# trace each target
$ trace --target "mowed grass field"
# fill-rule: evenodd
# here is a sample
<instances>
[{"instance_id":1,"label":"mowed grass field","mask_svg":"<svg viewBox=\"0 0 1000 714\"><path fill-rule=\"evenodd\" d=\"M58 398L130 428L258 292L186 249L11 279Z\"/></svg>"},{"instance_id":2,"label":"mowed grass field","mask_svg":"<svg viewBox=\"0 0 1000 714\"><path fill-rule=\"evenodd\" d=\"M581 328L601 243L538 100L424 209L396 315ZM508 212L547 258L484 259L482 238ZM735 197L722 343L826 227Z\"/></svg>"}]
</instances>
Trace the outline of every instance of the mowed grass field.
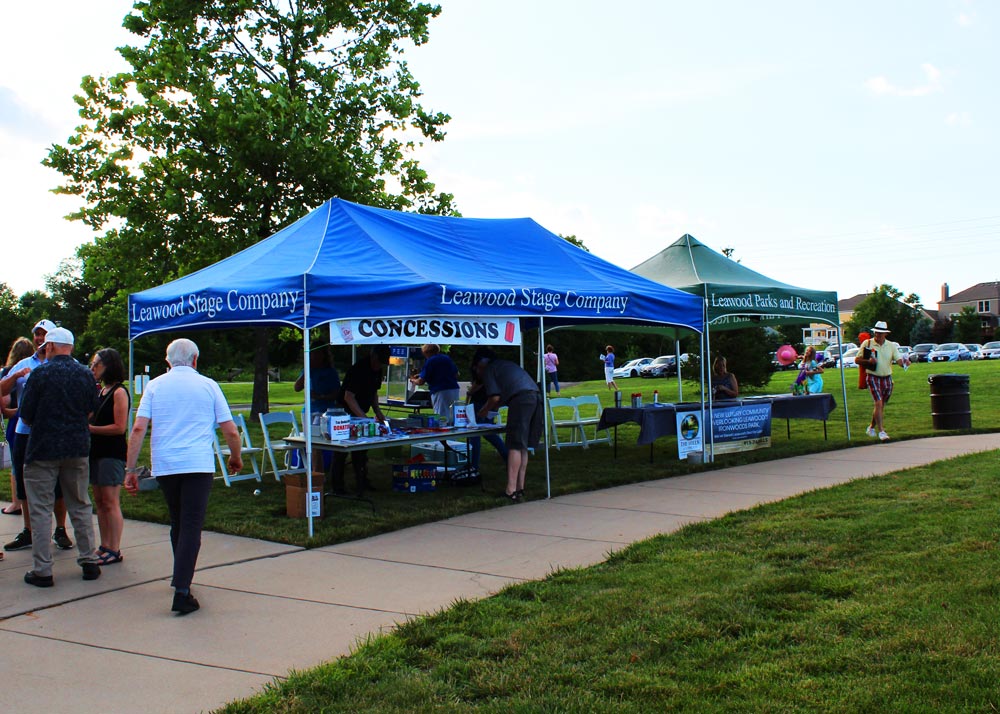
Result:
<instances>
[{"instance_id":1,"label":"mowed grass field","mask_svg":"<svg viewBox=\"0 0 1000 714\"><path fill-rule=\"evenodd\" d=\"M311 547L356 539L497 506L505 483L505 466L490 446L484 443L481 464L483 487L439 488L433 493L408 494L391 491L391 466L409 458L408 451L391 450L371 451L370 476L377 490L369 495L375 506L356 500L326 499L327 517L314 521L314 536L309 539L306 521L286 517L286 487L266 473L262 482L242 481L227 488L219 477L210 501L206 529ZM694 466L678 459L676 438L662 438L654 444L652 464L649 446L637 446L638 425L623 425L618 428L618 458L610 445L597 445L585 450L578 447L549 450L552 495L559 495L661 478L702 470L846 447L870 441L864 432L872 411L869 392L857 389L857 369L846 370L848 407L852 439L848 441L839 371L826 371L825 390L833 395L838 405L826 425L828 438L824 438L822 421L792 420L790 439L783 420L772 423L772 447L719 457L714 465ZM1000 392L1000 361L942 364L916 364L906 372L896 368L896 388L886 412L886 429L895 441L944 433L933 430L928 375L949 372L969 374L973 430L1000 431L1000 410L996 397ZM155 491L121 496L125 517L167 523L167 512L161 495ZM642 392L649 402L655 388L663 401L679 401L677 379L634 379L621 380L620 386L626 398L633 392ZM302 394L293 391L291 382L271 383L271 411L291 410L301 414ZM546 494L544 460L540 454L528 466L527 499L543 498ZM613 405L613 397L602 380L575 384L563 389L563 396L598 395L605 406ZM248 406L251 394L250 383L221 383L230 404ZM795 374L793 370L776 373L768 387L758 393L788 393ZM253 445L264 446L259 423L248 421ZM683 382L683 399L697 400L699 384ZM9 479L0 471L0 497L9 498ZM148 440L140 463L148 463ZM353 475L348 468L347 486L353 486Z\"/></svg>"},{"instance_id":2,"label":"mowed grass field","mask_svg":"<svg viewBox=\"0 0 1000 714\"><path fill-rule=\"evenodd\" d=\"M997 548L1000 465L994 452L858 481L747 510L633 545L595 567L557 572L542 581L513 586L484 601L463 602L361 643L353 654L308 671L294 673L256 697L224 707L225 712L924 712L992 712L1000 708L1000 555ZM465 488L410 495L390 492L388 466L405 455L380 455L373 463L375 514L367 504L331 499L313 539L307 539L305 522L284 516L284 488L272 479L214 489L207 528L309 545L347 540L500 504L493 494L503 485L502 464L484 445L485 490ZM847 398L853 441L847 438L839 373L827 372L826 388L838 401L824 438L821 422L792 421L790 439L783 423L775 423L772 448L721 457L716 464L694 467L677 459L674 439L657 441L651 464L649 448L636 446L637 427L620 427L618 459L608 445L551 451L553 494L589 490L735 464L870 443L864 432L872 406L867 392L857 390L857 370L849 370ZM917 365L897 374L896 390L887 411L886 428L895 441L948 433L932 430L928 375L945 372L969 374L973 431L1000 430L1000 363L969 362L949 365ZM164 520L162 500L156 492L123 500L128 517ZM673 380L623 380L623 392L659 390L662 400L676 400L677 382ZM542 459L529 468L529 497L544 497ZM597 394L610 406L603 382L587 382L565 390L566 395ZM786 392L795 375L779 372L764 393ZM695 398L697 385L684 384L686 398Z\"/></svg>"}]
</instances>

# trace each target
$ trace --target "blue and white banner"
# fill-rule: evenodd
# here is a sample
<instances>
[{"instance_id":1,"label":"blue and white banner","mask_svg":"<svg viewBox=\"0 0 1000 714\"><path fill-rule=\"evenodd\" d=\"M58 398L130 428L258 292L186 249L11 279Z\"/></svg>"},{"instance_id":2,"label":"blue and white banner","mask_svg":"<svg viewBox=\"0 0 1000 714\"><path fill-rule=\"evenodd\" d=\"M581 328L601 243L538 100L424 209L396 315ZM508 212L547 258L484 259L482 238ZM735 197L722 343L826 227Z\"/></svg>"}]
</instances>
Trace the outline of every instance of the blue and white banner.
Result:
<instances>
[{"instance_id":1,"label":"blue and white banner","mask_svg":"<svg viewBox=\"0 0 1000 714\"><path fill-rule=\"evenodd\" d=\"M705 415L712 430L713 447L715 455L771 447L771 403L758 404L718 408ZM679 458L684 459L689 452L702 450L703 432L700 421L700 412L679 412L675 415L677 420L678 452Z\"/></svg>"}]
</instances>

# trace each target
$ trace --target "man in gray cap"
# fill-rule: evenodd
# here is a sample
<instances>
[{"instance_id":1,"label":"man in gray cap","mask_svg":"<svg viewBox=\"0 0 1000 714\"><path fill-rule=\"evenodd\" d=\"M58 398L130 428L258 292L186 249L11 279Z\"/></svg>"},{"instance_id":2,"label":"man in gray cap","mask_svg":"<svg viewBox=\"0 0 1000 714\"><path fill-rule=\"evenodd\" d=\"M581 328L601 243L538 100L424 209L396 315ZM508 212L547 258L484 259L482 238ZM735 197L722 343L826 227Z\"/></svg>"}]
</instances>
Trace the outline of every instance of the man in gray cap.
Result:
<instances>
[{"instance_id":1,"label":"man in gray cap","mask_svg":"<svg viewBox=\"0 0 1000 714\"><path fill-rule=\"evenodd\" d=\"M45 350L43 346L48 332L57 328L56 324L46 318L37 322L32 329L32 339L37 351L14 365L5 379L0 384L0 389L5 393L13 389L17 396L18 404L23 398L23 394L30 372L45 362ZM15 438L11 445L12 451L12 473L15 483L15 494L22 503L26 498L23 476L24 456L30 430L29 426L18 418L15 429ZM72 548L73 544L66 531L66 509L60 486L56 483L55 508L56 527L52 537L58 548L66 550ZM26 549L32 547L32 534L29 508L22 505L23 530L18 533L13 540L4 545L4 550L11 551Z\"/></svg>"},{"instance_id":2,"label":"man in gray cap","mask_svg":"<svg viewBox=\"0 0 1000 714\"><path fill-rule=\"evenodd\" d=\"M97 405L97 395L92 372L72 358L74 336L65 327L48 330L43 346L47 361L34 370L25 388L20 410L21 420L31 427L25 451L24 478L31 523L34 532L47 533L51 525L55 485L60 484L77 540L78 563L82 568L84 581L97 579L101 572L93 546L94 539L91 504L88 493L90 436L89 419ZM47 538L34 538L32 544L34 568L23 576L26 583L39 587L53 586L51 543Z\"/></svg>"}]
</instances>

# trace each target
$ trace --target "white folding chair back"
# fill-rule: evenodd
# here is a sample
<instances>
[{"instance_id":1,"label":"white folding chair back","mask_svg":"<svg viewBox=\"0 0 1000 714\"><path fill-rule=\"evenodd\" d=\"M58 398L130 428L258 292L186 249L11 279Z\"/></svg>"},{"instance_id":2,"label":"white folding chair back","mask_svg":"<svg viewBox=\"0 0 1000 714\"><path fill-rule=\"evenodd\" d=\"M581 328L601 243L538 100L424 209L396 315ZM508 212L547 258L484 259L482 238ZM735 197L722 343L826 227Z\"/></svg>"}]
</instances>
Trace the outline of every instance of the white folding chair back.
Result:
<instances>
[{"instance_id":1,"label":"white folding chair back","mask_svg":"<svg viewBox=\"0 0 1000 714\"><path fill-rule=\"evenodd\" d=\"M225 484L230 487L233 482L251 479L261 481L261 472L257 462L257 457L263 450L257 447L253 447L250 440L245 420L242 414L233 414L233 420L240 435L241 445L241 454L245 467L248 460L252 468L252 472L229 475L226 461L230 455L230 449L224 444L224 440L220 440L218 427L214 432L214 449Z\"/></svg>"},{"instance_id":2,"label":"white folding chair back","mask_svg":"<svg viewBox=\"0 0 1000 714\"><path fill-rule=\"evenodd\" d=\"M553 443L558 450L563 446L586 446L587 442L580 424L575 400L573 398L557 397L548 400L548 411Z\"/></svg>"},{"instance_id":3,"label":"white folding chair back","mask_svg":"<svg viewBox=\"0 0 1000 714\"><path fill-rule=\"evenodd\" d=\"M603 409L602 403L597 395L591 396L580 396L575 398L579 423L581 430L588 445L595 443L604 443L611 444L611 435L610 430L604 430L602 437L597 430ZM593 436L587 433L587 427L593 427Z\"/></svg>"},{"instance_id":4,"label":"white folding chair back","mask_svg":"<svg viewBox=\"0 0 1000 714\"><path fill-rule=\"evenodd\" d=\"M280 482L284 475L305 473L305 459L300 457L298 466L292 465L288 457L301 450L294 446L280 441L282 437L278 437L278 441L272 440L271 429L279 428L279 433L287 431L288 436L301 436L301 431L293 411L281 412L263 413L259 414L265 448L276 480ZM280 453L284 468L279 468L278 459Z\"/></svg>"}]
</instances>

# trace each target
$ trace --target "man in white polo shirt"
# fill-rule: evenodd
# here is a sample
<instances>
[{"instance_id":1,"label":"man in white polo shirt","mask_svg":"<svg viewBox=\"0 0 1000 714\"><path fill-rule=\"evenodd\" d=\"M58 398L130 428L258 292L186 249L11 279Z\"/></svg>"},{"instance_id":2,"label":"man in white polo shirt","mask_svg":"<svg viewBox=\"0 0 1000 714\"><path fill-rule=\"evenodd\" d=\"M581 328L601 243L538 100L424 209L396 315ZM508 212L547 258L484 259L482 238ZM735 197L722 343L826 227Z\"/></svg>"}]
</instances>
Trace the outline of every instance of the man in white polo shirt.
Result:
<instances>
[{"instance_id":1,"label":"man in white polo shirt","mask_svg":"<svg viewBox=\"0 0 1000 714\"><path fill-rule=\"evenodd\" d=\"M201 534L215 470L213 444L216 425L221 429L231 453L227 464L231 473L238 473L242 468L240 437L225 398L217 383L197 372L198 346L190 340L178 339L168 345L165 356L171 370L149 382L143 393L129 439L126 463L125 489L133 495L138 492L137 461L148 427L152 424L151 450L152 472L165 496L171 523L171 542L174 558L172 585L175 590L171 611L184 615L199 609L200 605L190 591L201 543Z\"/></svg>"}]
</instances>

